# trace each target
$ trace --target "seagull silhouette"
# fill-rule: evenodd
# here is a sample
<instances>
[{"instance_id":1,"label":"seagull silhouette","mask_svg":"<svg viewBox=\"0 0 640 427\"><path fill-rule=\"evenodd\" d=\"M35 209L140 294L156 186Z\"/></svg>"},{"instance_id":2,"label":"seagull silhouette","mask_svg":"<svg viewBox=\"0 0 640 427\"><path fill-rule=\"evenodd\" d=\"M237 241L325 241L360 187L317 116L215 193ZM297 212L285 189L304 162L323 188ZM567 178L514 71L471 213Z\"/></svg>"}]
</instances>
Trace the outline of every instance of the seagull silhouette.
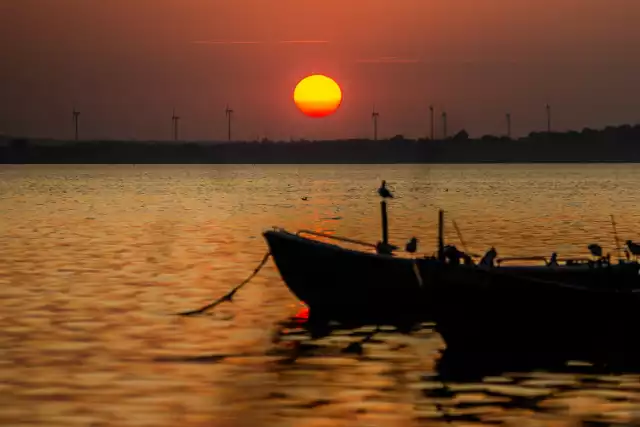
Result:
<instances>
[{"instance_id":1,"label":"seagull silhouette","mask_svg":"<svg viewBox=\"0 0 640 427\"><path fill-rule=\"evenodd\" d=\"M407 243L405 248L406 252L411 253L415 253L417 250L418 239L414 237L412 237L408 243Z\"/></svg>"},{"instance_id":2,"label":"seagull silhouette","mask_svg":"<svg viewBox=\"0 0 640 427\"><path fill-rule=\"evenodd\" d=\"M640 245L637 244L630 240L627 240L626 243L627 247L629 251L632 255L636 256L640 255Z\"/></svg>"},{"instance_id":3,"label":"seagull silhouette","mask_svg":"<svg viewBox=\"0 0 640 427\"><path fill-rule=\"evenodd\" d=\"M382 180L381 186L378 190L378 194L383 198L392 198L394 197L392 193L386 188L386 181L384 180Z\"/></svg>"},{"instance_id":4,"label":"seagull silhouette","mask_svg":"<svg viewBox=\"0 0 640 427\"><path fill-rule=\"evenodd\" d=\"M592 255L599 258L603 256L603 250L601 246L597 244L590 244L588 247L588 249Z\"/></svg>"}]
</instances>

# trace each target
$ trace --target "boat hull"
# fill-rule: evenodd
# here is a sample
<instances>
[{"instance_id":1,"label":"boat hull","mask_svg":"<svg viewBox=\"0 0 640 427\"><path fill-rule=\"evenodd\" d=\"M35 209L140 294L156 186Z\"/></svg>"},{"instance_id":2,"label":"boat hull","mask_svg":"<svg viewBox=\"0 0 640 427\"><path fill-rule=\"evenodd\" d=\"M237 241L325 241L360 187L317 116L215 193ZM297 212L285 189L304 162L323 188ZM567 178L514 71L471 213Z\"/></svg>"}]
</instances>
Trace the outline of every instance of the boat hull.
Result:
<instances>
[{"instance_id":1,"label":"boat hull","mask_svg":"<svg viewBox=\"0 0 640 427\"><path fill-rule=\"evenodd\" d=\"M433 311L436 328L449 348L453 350L478 352L505 351L544 353L554 352L575 356L634 351L638 345L633 334L640 325L638 294L629 287L637 280L637 267L603 268L599 271L586 272L580 269L554 272L550 269L516 269L467 267L463 266L451 267L439 265L439 271L433 279L437 283L434 298L438 302ZM434 266L429 269L433 275Z\"/></svg>"},{"instance_id":2,"label":"boat hull","mask_svg":"<svg viewBox=\"0 0 640 427\"><path fill-rule=\"evenodd\" d=\"M312 317L326 321L333 321L346 325L391 325L401 328L410 328L418 322L427 320L427 301L425 297L424 286L417 277L414 260L352 250L338 246L300 237L284 231L272 230L263 233L281 277L294 295L308 306Z\"/></svg>"}]
</instances>

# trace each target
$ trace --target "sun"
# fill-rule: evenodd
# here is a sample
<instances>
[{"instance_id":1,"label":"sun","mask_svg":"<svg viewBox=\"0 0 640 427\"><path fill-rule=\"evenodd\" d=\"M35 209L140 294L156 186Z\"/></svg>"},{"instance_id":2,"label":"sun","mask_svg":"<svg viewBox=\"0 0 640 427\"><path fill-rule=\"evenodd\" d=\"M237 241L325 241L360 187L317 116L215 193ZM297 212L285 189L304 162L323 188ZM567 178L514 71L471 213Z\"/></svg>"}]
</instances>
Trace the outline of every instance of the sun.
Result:
<instances>
[{"instance_id":1,"label":"sun","mask_svg":"<svg viewBox=\"0 0 640 427\"><path fill-rule=\"evenodd\" d=\"M324 75L314 74L303 79L298 83L294 91L293 98L296 105L305 115L316 118L328 116L333 113L340 107L342 100L342 92L340 86L332 79Z\"/></svg>"}]
</instances>

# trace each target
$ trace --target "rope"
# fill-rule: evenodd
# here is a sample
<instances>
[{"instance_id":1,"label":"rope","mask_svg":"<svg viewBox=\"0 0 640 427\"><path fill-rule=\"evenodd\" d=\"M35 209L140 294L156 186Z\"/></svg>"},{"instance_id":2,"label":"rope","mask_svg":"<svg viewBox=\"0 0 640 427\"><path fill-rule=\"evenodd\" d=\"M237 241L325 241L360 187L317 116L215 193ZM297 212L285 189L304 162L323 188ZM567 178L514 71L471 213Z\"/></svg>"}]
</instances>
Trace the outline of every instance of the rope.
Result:
<instances>
[{"instance_id":1,"label":"rope","mask_svg":"<svg viewBox=\"0 0 640 427\"><path fill-rule=\"evenodd\" d=\"M268 251L250 276L241 283L235 287L228 293L219 299L198 309L177 313L177 315L184 316L188 316L200 314L213 308L222 303L226 301L231 302L234 295L238 291L245 285L251 281L265 265L272 254Z\"/></svg>"},{"instance_id":2,"label":"rope","mask_svg":"<svg viewBox=\"0 0 640 427\"><path fill-rule=\"evenodd\" d=\"M455 229L457 236L461 243L463 248L464 252L467 253L469 252L466 245L461 232L455 220L453 219L452 218L452 223Z\"/></svg>"}]
</instances>

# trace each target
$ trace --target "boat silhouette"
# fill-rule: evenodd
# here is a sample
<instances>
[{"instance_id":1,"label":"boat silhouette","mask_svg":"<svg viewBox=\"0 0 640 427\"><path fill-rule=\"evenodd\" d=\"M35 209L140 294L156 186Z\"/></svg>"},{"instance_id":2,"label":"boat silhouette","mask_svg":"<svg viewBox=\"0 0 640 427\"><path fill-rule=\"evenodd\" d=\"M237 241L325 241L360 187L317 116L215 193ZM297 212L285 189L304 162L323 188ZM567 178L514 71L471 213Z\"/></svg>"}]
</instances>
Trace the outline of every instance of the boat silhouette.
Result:
<instances>
[{"instance_id":1,"label":"boat silhouette","mask_svg":"<svg viewBox=\"0 0 640 427\"><path fill-rule=\"evenodd\" d=\"M425 322L434 322L436 331L442 336L448 348L462 353L501 349L528 353L561 352L578 357L582 354L609 356L614 353L620 356L639 349L635 336L640 325L640 264L626 259L611 260L611 255L589 258L559 259L555 253L550 257L500 258L493 247L477 262L478 255L462 252L452 245L444 245L444 211L439 211L438 246L435 256L421 256L401 250L388 242L386 203L382 200L383 239L375 244L301 229L296 234L277 227L263 233L281 277L292 293L309 307L307 326L313 339L331 334L332 325L355 328L369 325L394 327L402 333L409 333ZM362 250L351 249L337 243L357 244Z\"/></svg>"}]
</instances>

